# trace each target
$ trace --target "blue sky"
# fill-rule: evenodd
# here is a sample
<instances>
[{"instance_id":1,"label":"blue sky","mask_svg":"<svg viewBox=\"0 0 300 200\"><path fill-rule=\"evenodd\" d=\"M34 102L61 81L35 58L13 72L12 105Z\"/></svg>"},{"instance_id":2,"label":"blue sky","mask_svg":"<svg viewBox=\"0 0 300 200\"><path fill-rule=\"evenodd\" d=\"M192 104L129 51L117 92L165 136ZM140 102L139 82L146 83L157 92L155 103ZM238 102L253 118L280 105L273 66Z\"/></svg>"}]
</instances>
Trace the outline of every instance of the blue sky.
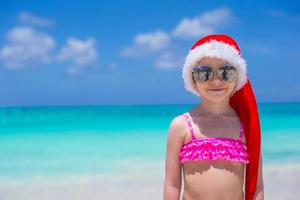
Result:
<instances>
[{"instance_id":1,"label":"blue sky","mask_svg":"<svg viewBox=\"0 0 300 200\"><path fill-rule=\"evenodd\" d=\"M230 35L236 39L248 64L248 74L258 102L300 102L300 96L300 50L300 2L291 0L267 1L127 1L46 1L0 1L0 106L86 105L115 104L166 104L197 103L200 99L184 89L182 77L182 67L185 57L193 43L203 36L210 33Z\"/></svg>"}]
</instances>

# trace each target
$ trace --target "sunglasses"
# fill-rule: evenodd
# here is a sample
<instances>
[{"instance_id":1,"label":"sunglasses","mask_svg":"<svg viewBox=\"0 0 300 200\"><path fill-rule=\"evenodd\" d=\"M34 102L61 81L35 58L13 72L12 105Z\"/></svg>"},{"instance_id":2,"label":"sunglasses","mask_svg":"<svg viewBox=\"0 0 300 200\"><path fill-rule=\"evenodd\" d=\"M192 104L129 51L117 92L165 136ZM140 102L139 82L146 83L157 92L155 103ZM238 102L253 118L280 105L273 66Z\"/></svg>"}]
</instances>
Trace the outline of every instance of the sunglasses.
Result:
<instances>
[{"instance_id":1,"label":"sunglasses","mask_svg":"<svg viewBox=\"0 0 300 200\"><path fill-rule=\"evenodd\" d=\"M211 67L207 65L200 65L202 66L197 66L192 69L192 76L195 81L200 82L205 82L211 80L215 71L213 71ZM236 80L237 78L237 68L233 67L235 66L227 65L223 65L217 70L216 71L219 79L225 82L232 82Z\"/></svg>"}]
</instances>

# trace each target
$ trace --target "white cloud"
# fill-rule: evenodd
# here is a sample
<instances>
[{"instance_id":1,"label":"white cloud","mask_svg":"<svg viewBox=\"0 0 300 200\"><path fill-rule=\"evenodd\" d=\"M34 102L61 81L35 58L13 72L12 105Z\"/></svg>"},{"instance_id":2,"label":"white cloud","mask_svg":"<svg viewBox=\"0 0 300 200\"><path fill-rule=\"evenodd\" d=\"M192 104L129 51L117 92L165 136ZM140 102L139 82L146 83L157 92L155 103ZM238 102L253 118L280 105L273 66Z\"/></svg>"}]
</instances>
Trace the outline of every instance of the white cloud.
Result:
<instances>
[{"instance_id":1,"label":"white cloud","mask_svg":"<svg viewBox=\"0 0 300 200\"><path fill-rule=\"evenodd\" d=\"M48 64L56 62L59 64L66 61L71 63L69 68L67 69L69 74L77 74L90 66L95 66L98 57L94 39L89 37L87 40L81 40L71 37L68 39L66 44L61 48L59 52L53 52L56 45L55 39L50 35L35 28L32 26L48 27L53 25L53 21L49 19L38 17L28 12L24 11L18 17L19 22L27 25L14 27L6 35L6 42L0 49L0 60L7 69L16 69L27 68L38 65Z\"/></svg>"},{"instance_id":2,"label":"white cloud","mask_svg":"<svg viewBox=\"0 0 300 200\"><path fill-rule=\"evenodd\" d=\"M160 30L159 31L143 34L136 35L134 39L134 44L130 47L126 47L121 50L121 56L125 57L140 58L146 55L148 55L154 52L161 52L156 62L156 67L164 69L176 67L182 64L179 62L181 62L170 47L171 41L174 38L184 39L187 38L198 38L203 35L215 33L219 28L228 26L238 21L233 15L230 9L225 7L223 7L205 12L198 16L193 18L183 18L172 31L168 32ZM162 50L168 50L168 52L161 53Z\"/></svg>"},{"instance_id":3,"label":"white cloud","mask_svg":"<svg viewBox=\"0 0 300 200\"><path fill-rule=\"evenodd\" d=\"M19 17L19 21L22 23L29 25L34 25L39 26L48 27L53 25L53 21L49 19L39 17L35 16L32 14L26 11L24 11L20 13Z\"/></svg>"},{"instance_id":4,"label":"white cloud","mask_svg":"<svg viewBox=\"0 0 300 200\"><path fill-rule=\"evenodd\" d=\"M70 61L71 65L68 70L69 75L70 74L76 74L80 73L83 69L87 67L92 66L97 63L97 52L95 46L95 42L93 38L89 38L86 40L80 40L72 37L67 40L67 44L62 47L60 52L57 57L58 62L59 61Z\"/></svg>"},{"instance_id":5,"label":"white cloud","mask_svg":"<svg viewBox=\"0 0 300 200\"><path fill-rule=\"evenodd\" d=\"M224 27L231 24L236 21L236 20L232 14L230 9L226 8L219 8L217 9L205 12L201 15L193 18L183 18L172 32L173 36L181 38L197 38L204 35L214 33L220 27Z\"/></svg>"},{"instance_id":6,"label":"white cloud","mask_svg":"<svg viewBox=\"0 0 300 200\"><path fill-rule=\"evenodd\" d=\"M172 69L180 67L183 63L183 58L176 56L173 53L169 52L165 52L161 54L160 55L156 63L156 67L162 69Z\"/></svg>"},{"instance_id":7,"label":"white cloud","mask_svg":"<svg viewBox=\"0 0 300 200\"><path fill-rule=\"evenodd\" d=\"M137 34L134 39L134 44L130 47L128 47L124 48L121 52L121 56L126 57L132 57L137 58L142 56L148 53L155 52L163 49L167 47L170 42L170 38L168 34L162 31L159 30L151 33Z\"/></svg>"},{"instance_id":8,"label":"white cloud","mask_svg":"<svg viewBox=\"0 0 300 200\"><path fill-rule=\"evenodd\" d=\"M135 38L135 42L137 45L146 46L151 49L156 50L162 49L166 47L166 46L169 42L169 36L165 33L161 31L157 31L153 33L141 34L137 35Z\"/></svg>"},{"instance_id":9,"label":"white cloud","mask_svg":"<svg viewBox=\"0 0 300 200\"><path fill-rule=\"evenodd\" d=\"M55 46L55 40L49 35L45 33L37 31L31 28L27 27L16 27L9 31L6 36L8 43L0 49L0 58L4 63L4 65L8 68L14 69L18 69L26 66L26 65L42 63L49 63L51 60L51 52Z\"/></svg>"}]
</instances>

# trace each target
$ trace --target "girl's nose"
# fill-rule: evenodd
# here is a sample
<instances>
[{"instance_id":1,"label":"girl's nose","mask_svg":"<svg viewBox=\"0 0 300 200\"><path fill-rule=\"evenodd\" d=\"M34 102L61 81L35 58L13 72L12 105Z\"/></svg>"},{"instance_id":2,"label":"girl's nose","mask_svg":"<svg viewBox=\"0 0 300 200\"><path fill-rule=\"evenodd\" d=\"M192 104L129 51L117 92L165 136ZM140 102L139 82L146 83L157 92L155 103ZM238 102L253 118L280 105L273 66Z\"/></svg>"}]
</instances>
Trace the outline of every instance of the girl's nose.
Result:
<instances>
[{"instance_id":1,"label":"girl's nose","mask_svg":"<svg viewBox=\"0 0 300 200\"><path fill-rule=\"evenodd\" d=\"M213 74L213 76L210 81L213 85L220 85L224 82L223 81L219 79L217 71L214 71Z\"/></svg>"}]
</instances>

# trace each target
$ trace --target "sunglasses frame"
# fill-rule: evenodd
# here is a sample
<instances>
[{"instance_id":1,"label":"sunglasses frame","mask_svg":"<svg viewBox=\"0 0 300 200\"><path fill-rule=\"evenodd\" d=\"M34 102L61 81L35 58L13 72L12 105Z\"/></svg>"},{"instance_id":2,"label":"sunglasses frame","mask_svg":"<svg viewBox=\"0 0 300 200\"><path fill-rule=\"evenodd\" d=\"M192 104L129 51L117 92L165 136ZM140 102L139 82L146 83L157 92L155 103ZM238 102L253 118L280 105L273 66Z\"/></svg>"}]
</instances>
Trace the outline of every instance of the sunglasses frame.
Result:
<instances>
[{"instance_id":1,"label":"sunglasses frame","mask_svg":"<svg viewBox=\"0 0 300 200\"><path fill-rule=\"evenodd\" d=\"M219 80L226 82L232 82L236 80L237 78L237 68L232 65L228 64L224 64L216 70L212 70L212 67L208 65L201 65L193 67L192 72L192 77L194 81L201 82L206 82L210 81L213 77L215 72L217 72L217 77L218 75ZM225 70L229 68L230 71L235 71L230 78L224 79L224 77L222 73L224 73L224 67L225 69ZM203 80L203 74L201 80L199 72L201 71L201 70L206 72L205 76L205 80ZM195 75L193 74L197 73L196 76L199 78L195 78Z\"/></svg>"}]
</instances>

